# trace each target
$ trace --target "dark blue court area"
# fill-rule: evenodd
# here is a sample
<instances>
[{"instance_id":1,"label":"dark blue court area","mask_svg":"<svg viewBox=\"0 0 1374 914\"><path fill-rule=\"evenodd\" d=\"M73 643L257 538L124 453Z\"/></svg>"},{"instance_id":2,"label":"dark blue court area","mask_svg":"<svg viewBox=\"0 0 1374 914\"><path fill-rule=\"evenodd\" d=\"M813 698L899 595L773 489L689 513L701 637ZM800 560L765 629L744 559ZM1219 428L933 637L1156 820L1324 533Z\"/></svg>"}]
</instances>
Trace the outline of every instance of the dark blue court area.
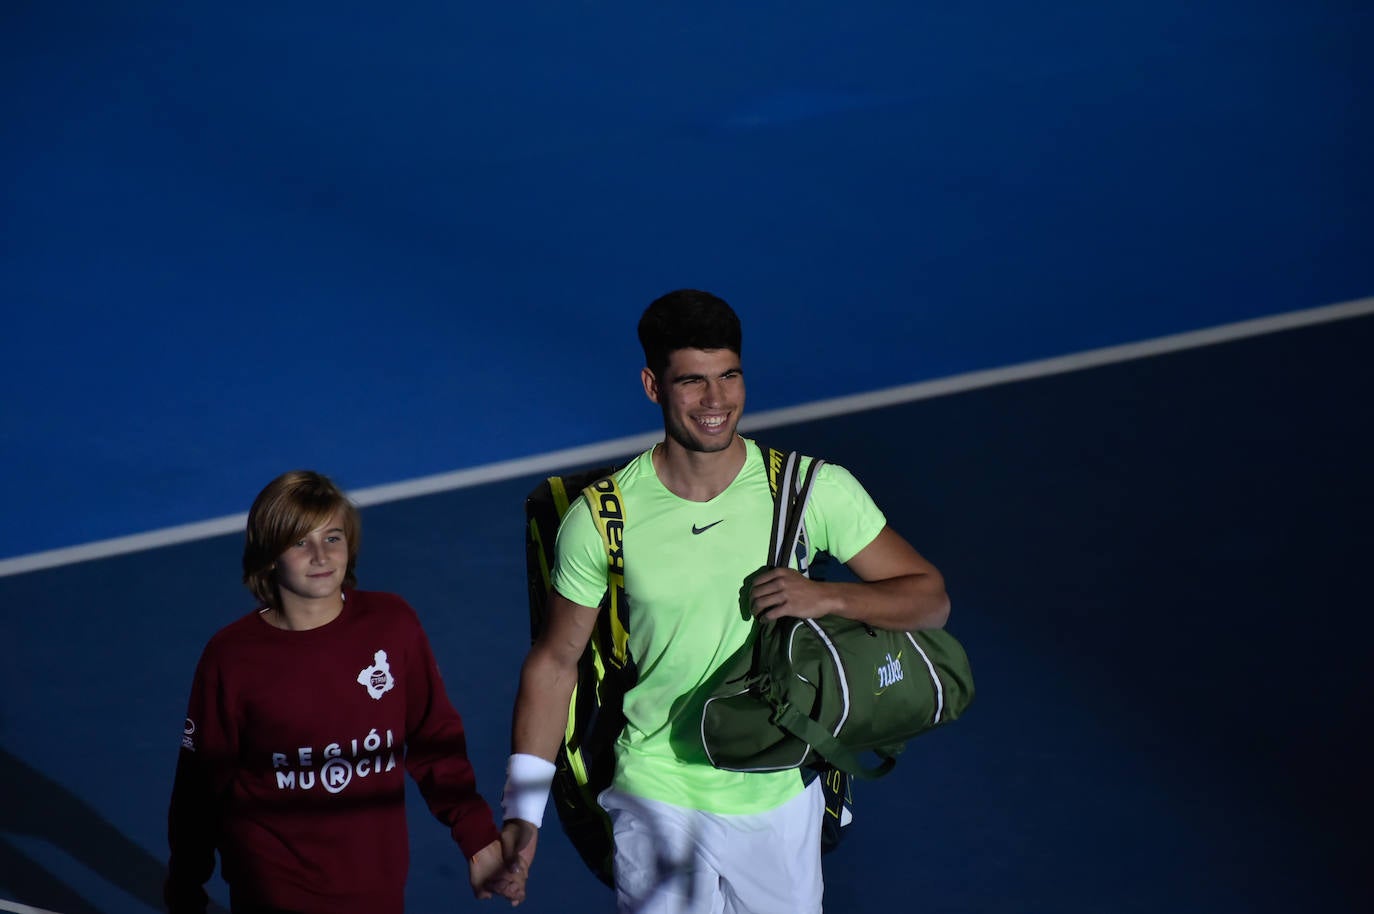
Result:
<instances>
[{"instance_id":1,"label":"dark blue court area","mask_svg":"<svg viewBox=\"0 0 1374 914\"><path fill-rule=\"evenodd\" d=\"M1374 900L1367 874L1371 793L1363 735L1371 699L1368 567L1374 436L1366 401L1373 384L1374 319L1362 318L767 431L760 439L842 460L869 486L898 527L946 573L955 608L951 626L973 658L980 696L964 719L913 742L889 779L857 788L857 823L826 863L827 911L1030 912L1366 912ZM230 537L0 579L7 631L0 820L0 897L69 914L143 914L156 908L165 809L187 686L199 648L212 629L249 606L235 574L240 542ZM424 616L455 702L466 717L485 796L498 801L517 668L527 641L520 504L534 477L366 509L361 583L406 594ZM412 911L477 910L466 894L465 869L442 829L413 805ZM545 829L532 881L528 912L606 911L612 903L555 827Z\"/></svg>"}]
</instances>

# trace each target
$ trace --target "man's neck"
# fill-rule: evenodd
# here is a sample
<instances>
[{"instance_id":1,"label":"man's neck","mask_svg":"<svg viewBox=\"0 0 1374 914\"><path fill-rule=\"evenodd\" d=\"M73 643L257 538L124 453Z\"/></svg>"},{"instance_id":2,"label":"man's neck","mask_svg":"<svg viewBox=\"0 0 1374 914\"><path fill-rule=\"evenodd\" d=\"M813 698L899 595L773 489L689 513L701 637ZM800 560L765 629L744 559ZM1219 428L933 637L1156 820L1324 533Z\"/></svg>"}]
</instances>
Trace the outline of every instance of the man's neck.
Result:
<instances>
[{"instance_id":1,"label":"man's neck","mask_svg":"<svg viewBox=\"0 0 1374 914\"><path fill-rule=\"evenodd\" d=\"M652 461L656 475L667 489L683 499L696 502L706 502L723 492L737 477L747 458L747 447L743 438L736 435L730 446L723 450L714 452L702 452L689 450L670 438L656 446L652 454Z\"/></svg>"}]
</instances>

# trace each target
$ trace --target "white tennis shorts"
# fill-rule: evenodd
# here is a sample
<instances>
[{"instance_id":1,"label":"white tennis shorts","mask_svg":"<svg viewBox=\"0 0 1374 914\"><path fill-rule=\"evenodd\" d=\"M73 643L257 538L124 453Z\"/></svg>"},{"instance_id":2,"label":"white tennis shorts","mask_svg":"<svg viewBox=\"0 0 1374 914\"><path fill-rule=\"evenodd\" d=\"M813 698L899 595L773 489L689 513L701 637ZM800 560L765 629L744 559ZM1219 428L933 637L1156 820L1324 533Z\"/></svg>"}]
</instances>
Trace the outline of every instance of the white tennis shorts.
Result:
<instances>
[{"instance_id":1,"label":"white tennis shorts","mask_svg":"<svg viewBox=\"0 0 1374 914\"><path fill-rule=\"evenodd\" d=\"M818 914L822 911L821 822L825 810L819 778L796 797L774 810L750 815L720 815L623 794L610 787L598 799L611 818L615 845L614 868L618 913L623 914Z\"/></svg>"}]
</instances>

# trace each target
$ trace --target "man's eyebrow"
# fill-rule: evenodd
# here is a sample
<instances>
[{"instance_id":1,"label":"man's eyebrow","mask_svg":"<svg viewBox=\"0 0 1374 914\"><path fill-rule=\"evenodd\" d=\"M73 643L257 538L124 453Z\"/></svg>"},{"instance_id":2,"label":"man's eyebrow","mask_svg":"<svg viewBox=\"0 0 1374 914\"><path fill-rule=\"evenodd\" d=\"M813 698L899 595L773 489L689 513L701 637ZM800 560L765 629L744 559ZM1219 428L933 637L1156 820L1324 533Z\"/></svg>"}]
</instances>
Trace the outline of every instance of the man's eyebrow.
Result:
<instances>
[{"instance_id":1,"label":"man's eyebrow","mask_svg":"<svg viewBox=\"0 0 1374 914\"><path fill-rule=\"evenodd\" d=\"M671 376L669 383L677 383L685 381L691 381L704 380L708 375L703 372L686 372L681 374ZM725 377L729 375L743 373L741 366L737 365L720 371L715 377Z\"/></svg>"}]
</instances>

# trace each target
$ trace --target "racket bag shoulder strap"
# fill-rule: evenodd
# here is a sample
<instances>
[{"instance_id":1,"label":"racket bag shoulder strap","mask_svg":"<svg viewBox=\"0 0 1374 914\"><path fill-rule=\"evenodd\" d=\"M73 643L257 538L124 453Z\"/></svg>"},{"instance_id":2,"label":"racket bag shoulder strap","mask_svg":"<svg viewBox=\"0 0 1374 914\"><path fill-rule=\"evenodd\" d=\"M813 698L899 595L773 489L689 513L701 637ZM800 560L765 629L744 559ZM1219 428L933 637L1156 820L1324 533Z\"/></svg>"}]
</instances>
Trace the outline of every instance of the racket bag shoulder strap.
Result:
<instances>
[{"instance_id":1,"label":"racket bag shoulder strap","mask_svg":"<svg viewBox=\"0 0 1374 914\"><path fill-rule=\"evenodd\" d=\"M613 746L624 725L623 696L637 676L628 648L628 603L624 590L623 526L625 513L613 466L547 477L529 493L525 502L527 578L532 639L537 638L547 624L548 595L551 589L555 539L560 521L577 498L585 498L607 551L608 589L600 604L592 636L579 661L563 742L559 748L551 793L560 824L586 866L604 885L612 886L613 841L609 817L595 800L615 775Z\"/></svg>"}]
</instances>

